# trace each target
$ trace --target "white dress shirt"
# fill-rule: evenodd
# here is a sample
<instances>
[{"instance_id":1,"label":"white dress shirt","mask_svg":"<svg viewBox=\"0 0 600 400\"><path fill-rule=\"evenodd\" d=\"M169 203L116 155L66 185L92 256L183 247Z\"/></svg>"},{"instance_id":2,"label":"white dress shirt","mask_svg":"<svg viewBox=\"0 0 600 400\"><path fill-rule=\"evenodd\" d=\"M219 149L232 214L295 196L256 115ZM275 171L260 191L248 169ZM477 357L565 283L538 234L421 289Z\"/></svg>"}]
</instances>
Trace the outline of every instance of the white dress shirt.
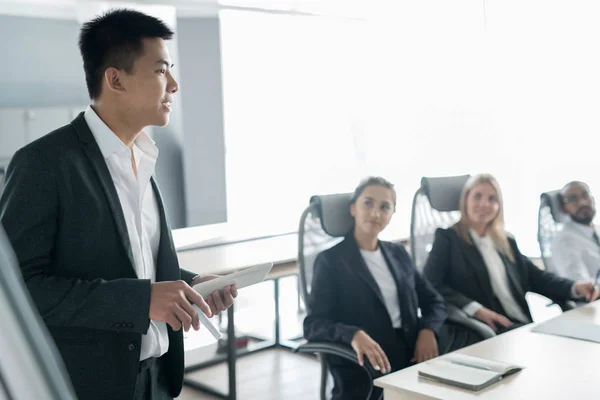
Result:
<instances>
[{"instance_id":1,"label":"white dress shirt","mask_svg":"<svg viewBox=\"0 0 600 400\"><path fill-rule=\"evenodd\" d=\"M552 265L556 273L561 276L574 280L580 280L593 281L600 267L600 247L593 237L594 232L598 229L594 226L587 226L573 221L569 219L564 224L563 230L557 233L552 242Z\"/></svg>"},{"instance_id":2,"label":"white dress shirt","mask_svg":"<svg viewBox=\"0 0 600 400\"><path fill-rule=\"evenodd\" d=\"M99 117L90 105L83 115L103 155L117 192L125 219L135 265L133 266L139 279L149 279L154 283L156 279L156 263L161 232L158 205L150 180L153 173L158 155L158 150L153 141L143 132L138 135L131 150L124 144ZM142 336L140 361L151 357L159 357L168 351L169 343L167 327L165 323L151 320L147 333ZM137 179L132 168L131 156L132 150L137 168Z\"/></svg>"},{"instance_id":3,"label":"white dress shirt","mask_svg":"<svg viewBox=\"0 0 600 400\"><path fill-rule=\"evenodd\" d=\"M370 251L359 249L368 268L380 289L384 300L384 303L392 321L393 328L401 328L401 318L399 302L398 289L394 278L390 271L384 256L379 246L376 251Z\"/></svg>"},{"instance_id":4,"label":"white dress shirt","mask_svg":"<svg viewBox=\"0 0 600 400\"><path fill-rule=\"evenodd\" d=\"M511 319L525 323L529 323L529 319L518 304L511 291L505 265L496 248L491 238L487 236L481 237L475 232L471 232L471 237L474 243L480 252L489 275L492 289L507 315ZM473 302L466 305L463 309L466 313L472 316L483 306L477 302Z\"/></svg>"}]
</instances>

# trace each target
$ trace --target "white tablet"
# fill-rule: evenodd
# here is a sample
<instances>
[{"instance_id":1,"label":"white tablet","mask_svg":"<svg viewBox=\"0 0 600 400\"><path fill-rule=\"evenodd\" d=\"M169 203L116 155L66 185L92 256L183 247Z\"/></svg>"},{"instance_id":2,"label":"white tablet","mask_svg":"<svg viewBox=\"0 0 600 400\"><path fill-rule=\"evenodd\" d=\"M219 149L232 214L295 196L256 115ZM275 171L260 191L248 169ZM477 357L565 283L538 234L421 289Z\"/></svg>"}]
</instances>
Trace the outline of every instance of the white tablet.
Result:
<instances>
[{"instance_id":1,"label":"white tablet","mask_svg":"<svg viewBox=\"0 0 600 400\"><path fill-rule=\"evenodd\" d=\"M274 263L270 262L250 267L244 269L219 278L214 279L198 284L193 287L197 292L205 298L216 290L220 290L227 286L236 284L238 290L245 287L250 286L263 281L272 268Z\"/></svg>"}]
</instances>

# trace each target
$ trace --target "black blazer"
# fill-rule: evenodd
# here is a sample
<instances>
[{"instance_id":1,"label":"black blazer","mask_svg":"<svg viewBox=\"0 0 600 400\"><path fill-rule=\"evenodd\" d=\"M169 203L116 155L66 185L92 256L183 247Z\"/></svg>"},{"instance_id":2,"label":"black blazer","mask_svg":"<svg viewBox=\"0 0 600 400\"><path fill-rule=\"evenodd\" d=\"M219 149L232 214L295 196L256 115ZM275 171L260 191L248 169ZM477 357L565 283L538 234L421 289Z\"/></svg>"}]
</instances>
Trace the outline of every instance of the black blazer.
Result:
<instances>
[{"instance_id":1,"label":"black blazer","mask_svg":"<svg viewBox=\"0 0 600 400\"><path fill-rule=\"evenodd\" d=\"M26 285L62 356L79 399L132 399L139 366L141 337L149 329L150 280L137 279L126 225L118 196L106 163L82 113L75 120L19 150L8 165L5 187L0 198L0 218L17 256ZM180 270L169 226L156 182L152 178L152 187L156 195L159 207L161 230L156 273L156 281L185 280L190 283L194 274ZM182 386L184 362L182 331L174 332L169 328L169 351L163 356L171 396L178 396Z\"/></svg>"},{"instance_id":2,"label":"black blazer","mask_svg":"<svg viewBox=\"0 0 600 400\"><path fill-rule=\"evenodd\" d=\"M424 274L440 293L448 303L453 304L461 308L473 301L477 301L485 307L501 314L505 313L493 292L488 272L482 256L476 246L463 240L453 228L437 230L432 248L424 268ZM571 298L571 288L574 282L557 276L538 268L526 257L520 252L514 239L509 237L509 243L516 260L513 264L506 256L499 254L504 261L512 294L524 313L532 320L531 314L524 295L530 291L538 293L556 301L563 301Z\"/></svg>"},{"instance_id":3,"label":"black blazer","mask_svg":"<svg viewBox=\"0 0 600 400\"><path fill-rule=\"evenodd\" d=\"M314 267L314 276L308 303L308 314L304 321L304 335L307 340L343 343L350 345L353 336L360 328L367 333L381 346L388 357L400 351L395 331L378 285L369 271L353 236L349 234L342 242L318 255ZM398 296L401 312L402 328L409 344L413 350L419 330L428 328L438 332L446 317L446 309L443 299L419 273L402 245L379 241L380 246L398 288ZM417 308L421 308L422 318L418 317ZM405 366L396 366L391 367L397 369Z\"/></svg>"}]
</instances>

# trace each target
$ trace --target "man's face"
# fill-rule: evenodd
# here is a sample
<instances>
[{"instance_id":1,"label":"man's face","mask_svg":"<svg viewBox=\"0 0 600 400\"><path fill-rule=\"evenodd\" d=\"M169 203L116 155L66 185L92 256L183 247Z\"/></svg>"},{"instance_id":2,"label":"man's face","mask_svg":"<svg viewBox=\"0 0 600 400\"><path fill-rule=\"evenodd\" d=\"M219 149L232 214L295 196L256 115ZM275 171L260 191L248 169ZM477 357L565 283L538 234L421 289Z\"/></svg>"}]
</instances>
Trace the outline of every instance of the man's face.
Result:
<instances>
[{"instance_id":1,"label":"man's face","mask_svg":"<svg viewBox=\"0 0 600 400\"><path fill-rule=\"evenodd\" d=\"M571 185L564 190L561 194L564 204L563 211L570 216L572 220L580 224L589 225L592 221L596 212L594 199L591 195L587 186L577 183Z\"/></svg>"},{"instance_id":2,"label":"man's face","mask_svg":"<svg viewBox=\"0 0 600 400\"><path fill-rule=\"evenodd\" d=\"M134 62L132 74L121 74L125 90L122 94L123 105L126 109L128 115L135 119L135 123L144 126L164 126L168 124L174 95L178 88L178 84L171 74L172 62L164 40L159 38L143 39L144 50L143 55Z\"/></svg>"}]
</instances>

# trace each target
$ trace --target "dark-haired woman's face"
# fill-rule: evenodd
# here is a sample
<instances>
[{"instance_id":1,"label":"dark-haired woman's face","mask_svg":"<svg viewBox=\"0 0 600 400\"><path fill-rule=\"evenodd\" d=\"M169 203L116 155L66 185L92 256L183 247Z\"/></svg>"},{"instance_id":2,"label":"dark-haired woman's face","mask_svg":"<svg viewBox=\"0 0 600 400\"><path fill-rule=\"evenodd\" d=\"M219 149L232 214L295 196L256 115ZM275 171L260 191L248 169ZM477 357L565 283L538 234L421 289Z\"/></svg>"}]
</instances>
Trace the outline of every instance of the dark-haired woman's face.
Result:
<instances>
[{"instance_id":1,"label":"dark-haired woman's face","mask_svg":"<svg viewBox=\"0 0 600 400\"><path fill-rule=\"evenodd\" d=\"M358 198L355 203L350 205L350 212L355 220L355 228L360 230L363 233L375 237L387 226L394 212L394 203L392 190L380 185L372 185L366 187L362 194Z\"/></svg>"}]
</instances>

